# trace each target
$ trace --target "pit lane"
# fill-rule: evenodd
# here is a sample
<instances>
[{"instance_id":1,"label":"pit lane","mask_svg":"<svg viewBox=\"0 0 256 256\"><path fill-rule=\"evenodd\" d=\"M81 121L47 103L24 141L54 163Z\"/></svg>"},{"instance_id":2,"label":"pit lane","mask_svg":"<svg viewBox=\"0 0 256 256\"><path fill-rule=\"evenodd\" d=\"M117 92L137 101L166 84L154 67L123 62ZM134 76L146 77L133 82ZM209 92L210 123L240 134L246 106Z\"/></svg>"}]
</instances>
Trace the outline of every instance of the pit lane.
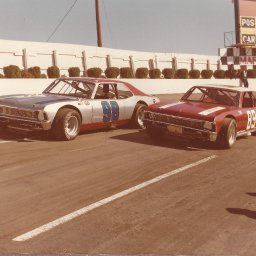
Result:
<instances>
[{"instance_id":1,"label":"pit lane","mask_svg":"<svg viewBox=\"0 0 256 256\"><path fill-rule=\"evenodd\" d=\"M255 251L256 200L255 195L255 147L256 137L245 137L238 140L234 148L230 150L219 150L208 144L184 141L177 139L170 139L157 144L149 139L143 131L127 129L112 130L81 134L75 141L67 142L48 141L37 137L26 138L2 133L0 137L1 158L0 163L0 222L0 253L49 253L132 254L156 254L253 255ZM212 160L188 169L98 208L24 242L14 242L14 238L27 232L91 204L164 174L214 155L218 156Z\"/></svg>"}]
</instances>

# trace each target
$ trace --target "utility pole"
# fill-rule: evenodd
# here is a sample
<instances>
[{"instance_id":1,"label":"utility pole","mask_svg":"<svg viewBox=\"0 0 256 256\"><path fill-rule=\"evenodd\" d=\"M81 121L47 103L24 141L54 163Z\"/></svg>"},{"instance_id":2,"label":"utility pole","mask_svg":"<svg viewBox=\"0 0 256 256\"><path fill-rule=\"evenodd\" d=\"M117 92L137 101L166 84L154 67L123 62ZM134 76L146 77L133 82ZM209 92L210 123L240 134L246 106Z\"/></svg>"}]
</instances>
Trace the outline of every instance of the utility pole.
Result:
<instances>
[{"instance_id":1,"label":"utility pole","mask_svg":"<svg viewBox=\"0 0 256 256\"><path fill-rule=\"evenodd\" d=\"M100 16L99 5L99 0L95 0L96 17L97 31L97 37L98 47L102 47L102 43L101 28Z\"/></svg>"}]
</instances>

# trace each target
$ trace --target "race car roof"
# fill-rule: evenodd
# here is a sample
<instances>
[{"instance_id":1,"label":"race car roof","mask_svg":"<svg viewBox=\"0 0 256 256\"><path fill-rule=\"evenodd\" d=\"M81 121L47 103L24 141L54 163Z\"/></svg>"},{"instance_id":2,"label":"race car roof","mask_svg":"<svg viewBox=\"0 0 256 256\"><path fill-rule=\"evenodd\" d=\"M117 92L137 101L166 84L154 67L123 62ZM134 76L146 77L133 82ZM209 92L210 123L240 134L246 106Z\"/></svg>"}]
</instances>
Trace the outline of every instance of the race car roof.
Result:
<instances>
[{"instance_id":1,"label":"race car roof","mask_svg":"<svg viewBox=\"0 0 256 256\"><path fill-rule=\"evenodd\" d=\"M256 92L256 90L252 89L253 88L248 88L239 86L225 85L224 85L209 84L205 85L196 85L192 87L209 87L219 89L225 89L232 90L240 92L246 92L250 91L249 92L253 91Z\"/></svg>"}]
</instances>

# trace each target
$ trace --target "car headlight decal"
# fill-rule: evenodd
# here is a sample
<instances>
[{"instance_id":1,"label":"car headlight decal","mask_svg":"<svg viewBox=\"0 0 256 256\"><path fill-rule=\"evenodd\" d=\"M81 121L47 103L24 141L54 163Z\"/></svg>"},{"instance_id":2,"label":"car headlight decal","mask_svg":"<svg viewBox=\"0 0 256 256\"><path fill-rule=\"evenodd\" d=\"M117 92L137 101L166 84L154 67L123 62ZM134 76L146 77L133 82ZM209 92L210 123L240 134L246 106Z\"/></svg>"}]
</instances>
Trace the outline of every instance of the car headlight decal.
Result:
<instances>
[{"instance_id":1,"label":"car headlight decal","mask_svg":"<svg viewBox=\"0 0 256 256\"><path fill-rule=\"evenodd\" d=\"M207 121L205 121L203 126L205 130L206 129L211 131L215 130L215 124L211 122Z\"/></svg>"},{"instance_id":2,"label":"car headlight decal","mask_svg":"<svg viewBox=\"0 0 256 256\"><path fill-rule=\"evenodd\" d=\"M47 120L47 116L45 112L41 110L40 110L38 111L37 112L37 118L40 122L41 121Z\"/></svg>"}]
</instances>

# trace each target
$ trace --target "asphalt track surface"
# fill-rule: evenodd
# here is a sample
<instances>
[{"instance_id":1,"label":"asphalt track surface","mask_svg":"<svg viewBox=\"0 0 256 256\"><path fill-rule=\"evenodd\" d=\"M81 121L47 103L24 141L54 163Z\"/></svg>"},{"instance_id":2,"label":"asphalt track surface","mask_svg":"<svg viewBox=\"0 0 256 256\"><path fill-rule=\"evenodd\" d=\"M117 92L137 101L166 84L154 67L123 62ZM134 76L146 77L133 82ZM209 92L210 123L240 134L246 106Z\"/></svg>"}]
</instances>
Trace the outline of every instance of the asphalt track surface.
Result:
<instances>
[{"instance_id":1,"label":"asphalt track surface","mask_svg":"<svg viewBox=\"0 0 256 256\"><path fill-rule=\"evenodd\" d=\"M34 254L89 254L132 255L136 254L165 255L256 255L256 160L255 156L256 146L256 136L239 138L232 150L221 150L211 144L187 141L173 138L157 143L150 140L145 132L125 128L107 130L81 134L76 140L69 142L51 141L37 136L27 137L0 133L0 253L5 254L23 253ZM63 221L62 216L69 216L68 221ZM34 236L33 230L41 231Z\"/></svg>"}]
</instances>

